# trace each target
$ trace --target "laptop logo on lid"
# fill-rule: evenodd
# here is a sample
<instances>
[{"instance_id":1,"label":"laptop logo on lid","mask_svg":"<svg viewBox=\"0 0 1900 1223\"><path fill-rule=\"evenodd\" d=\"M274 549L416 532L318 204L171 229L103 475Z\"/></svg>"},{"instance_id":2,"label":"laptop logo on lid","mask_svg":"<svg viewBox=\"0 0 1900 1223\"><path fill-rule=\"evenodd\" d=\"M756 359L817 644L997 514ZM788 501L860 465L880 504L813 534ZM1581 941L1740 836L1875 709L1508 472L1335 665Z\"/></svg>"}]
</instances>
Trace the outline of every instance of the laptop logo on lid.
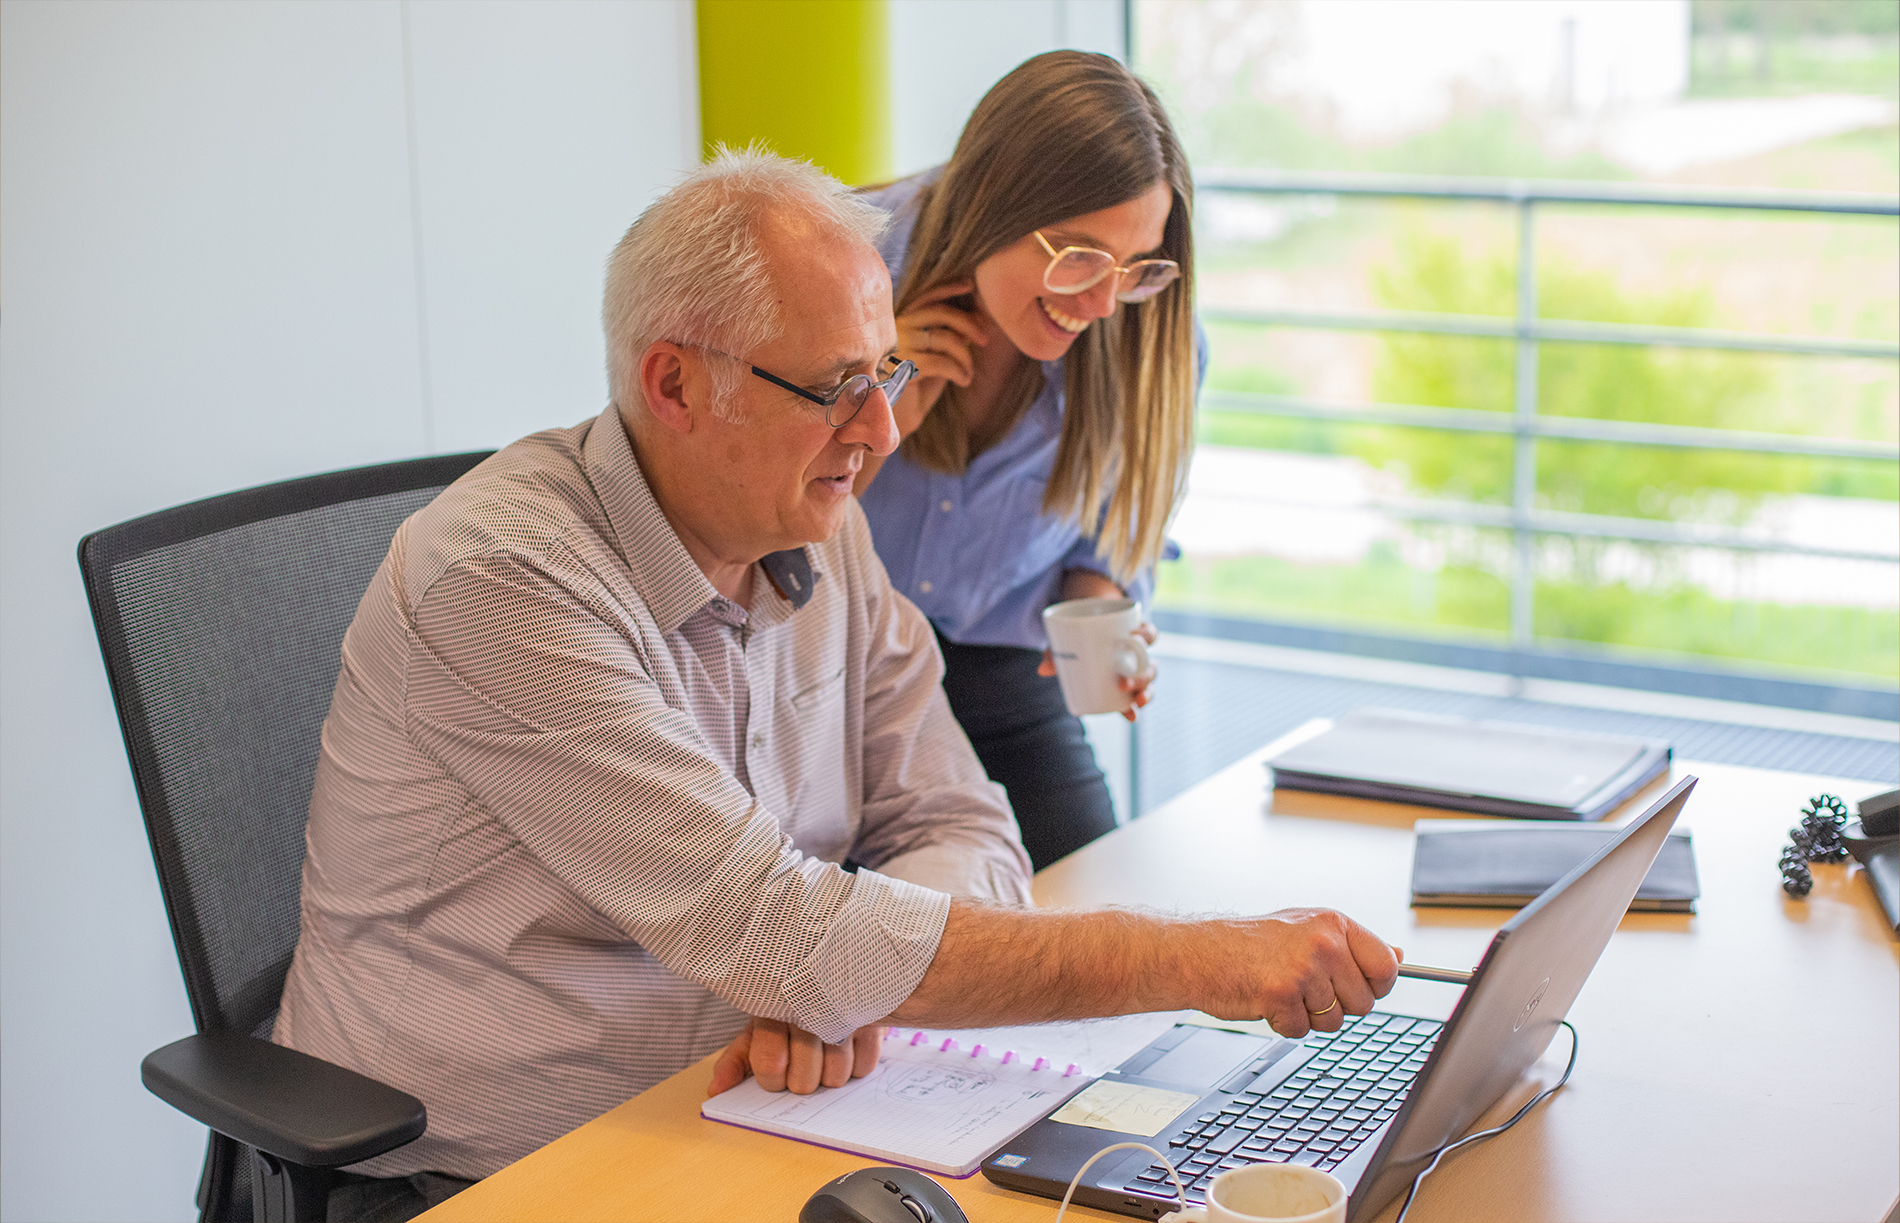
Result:
<instances>
[{"instance_id":1,"label":"laptop logo on lid","mask_svg":"<svg viewBox=\"0 0 1900 1223\"><path fill-rule=\"evenodd\" d=\"M1519 1031L1529 1020L1531 1016L1543 999L1550 984L1550 978L1545 978L1537 987L1530 998L1526 1003L1513 1025L1513 1032Z\"/></svg>"}]
</instances>

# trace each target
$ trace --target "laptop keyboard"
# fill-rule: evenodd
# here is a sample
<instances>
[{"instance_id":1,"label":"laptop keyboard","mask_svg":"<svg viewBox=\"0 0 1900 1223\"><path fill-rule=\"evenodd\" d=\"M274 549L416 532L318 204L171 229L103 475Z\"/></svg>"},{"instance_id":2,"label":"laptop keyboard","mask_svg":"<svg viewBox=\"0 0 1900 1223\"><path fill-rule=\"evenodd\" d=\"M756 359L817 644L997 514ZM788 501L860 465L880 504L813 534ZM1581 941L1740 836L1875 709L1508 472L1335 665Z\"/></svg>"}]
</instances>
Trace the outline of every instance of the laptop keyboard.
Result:
<instances>
[{"instance_id":1,"label":"laptop keyboard","mask_svg":"<svg viewBox=\"0 0 1900 1223\"><path fill-rule=\"evenodd\" d=\"M1338 1166L1398 1111L1443 1026L1442 1022L1375 1012L1352 1020L1335 1033L1311 1033L1302 1043L1317 1050L1293 1075L1267 1092L1242 1091L1217 1110L1203 1111L1167 1138L1167 1149L1193 1204L1203 1204L1206 1185L1220 1172L1253 1162L1301 1163L1328 1171ZM1155 1162L1126 1185L1126 1190L1174 1198L1173 1184L1163 1163Z\"/></svg>"}]
</instances>

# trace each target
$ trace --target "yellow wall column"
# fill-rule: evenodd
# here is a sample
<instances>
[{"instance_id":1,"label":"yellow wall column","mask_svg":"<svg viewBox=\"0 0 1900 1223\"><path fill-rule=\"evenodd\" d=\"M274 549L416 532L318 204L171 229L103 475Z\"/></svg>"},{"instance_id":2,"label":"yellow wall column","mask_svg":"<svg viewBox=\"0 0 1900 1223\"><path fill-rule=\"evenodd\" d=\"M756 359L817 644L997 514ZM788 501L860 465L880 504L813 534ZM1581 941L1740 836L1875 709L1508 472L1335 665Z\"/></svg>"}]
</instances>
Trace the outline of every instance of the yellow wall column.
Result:
<instances>
[{"instance_id":1,"label":"yellow wall column","mask_svg":"<svg viewBox=\"0 0 1900 1223\"><path fill-rule=\"evenodd\" d=\"M756 140L783 155L806 159L853 186L891 177L892 154L888 16L887 0L697 0L697 31L703 153L722 142L738 149Z\"/></svg>"}]
</instances>

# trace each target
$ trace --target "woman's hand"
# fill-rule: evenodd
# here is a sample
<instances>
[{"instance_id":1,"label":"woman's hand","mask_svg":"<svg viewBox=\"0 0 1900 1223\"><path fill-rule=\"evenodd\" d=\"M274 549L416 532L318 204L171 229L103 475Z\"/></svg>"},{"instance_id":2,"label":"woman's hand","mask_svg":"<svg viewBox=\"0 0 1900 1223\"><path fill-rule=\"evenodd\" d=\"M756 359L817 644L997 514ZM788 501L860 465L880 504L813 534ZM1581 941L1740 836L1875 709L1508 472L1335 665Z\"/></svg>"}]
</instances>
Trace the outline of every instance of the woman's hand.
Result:
<instances>
[{"instance_id":1,"label":"woman's hand","mask_svg":"<svg viewBox=\"0 0 1900 1223\"><path fill-rule=\"evenodd\" d=\"M1087 569L1071 569L1065 571L1060 589L1061 601L1095 597L1125 597L1126 592L1106 576ZM1135 676L1119 678L1119 685L1123 691L1131 694L1134 703L1121 714L1131 723L1137 720L1137 711L1151 700L1149 690L1158 673L1152 663L1147 670ZM1052 652L1045 648L1038 672L1043 677L1053 677L1057 674ZM1157 640L1158 632L1152 623L1143 622L1134 632L1151 646Z\"/></svg>"},{"instance_id":2,"label":"woman's hand","mask_svg":"<svg viewBox=\"0 0 1900 1223\"><path fill-rule=\"evenodd\" d=\"M988 329L975 313L950 305L947 300L972 293L973 287L969 282L955 282L932 289L895 319L898 335L897 357L915 362L919 372L893 409L901 437L913 433L936 403L948 383L969 387L974 374L975 348L989 344Z\"/></svg>"},{"instance_id":3,"label":"woman's hand","mask_svg":"<svg viewBox=\"0 0 1900 1223\"><path fill-rule=\"evenodd\" d=\"M1137 711L1151 701L1150 689L1158 673L1152 663L1147 670L1134 676L1122 676L1118 681L1121 690L1132 695L1132 705L1122 712L1122 716L1131 723L1137 720ZM1037 673L1045 677L1053 677L1057 674L1052 652L1046 648ZM1144 622L1135 629L1135 635L1140 637L1151 646L1159 635L1153 624Z\"/></svg>"},{"instance_id":4,"label":"woman's hand","mask_svg":"<svg viewBox=\"0 0 1900 1223\"><path fill-rule=\"evenodd\" d=\"M916 431L951 382L968 388L975 375L975 348L989 344L990 326L974 312L949 304L949 300L974 292L971 282L952 282L931 290L895 319L898 335L895 357L915 363L919 371L892 409L901 440ZM852 487L855 494L862 496L876 478L884 460L881 456L866 454Z\"/></svg>"}]
</instances>

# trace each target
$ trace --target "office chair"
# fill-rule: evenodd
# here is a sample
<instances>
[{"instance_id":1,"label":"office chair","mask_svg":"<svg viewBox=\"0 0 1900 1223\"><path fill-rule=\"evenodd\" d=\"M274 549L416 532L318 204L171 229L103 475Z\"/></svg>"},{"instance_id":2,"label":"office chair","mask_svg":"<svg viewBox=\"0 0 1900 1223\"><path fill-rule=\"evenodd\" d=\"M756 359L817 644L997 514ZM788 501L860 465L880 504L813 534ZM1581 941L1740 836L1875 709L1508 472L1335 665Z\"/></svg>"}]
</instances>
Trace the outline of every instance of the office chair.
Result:
<instances>
[{"instance_id":1,"label":"office chair","mask_svg":"<svg viewBox=\"0 0 1900 1223\"><path fill-rule=\"evenodd\" d=\"M268 1041L299 932L300 879L319 736L339 670L341 640L398 524L483 458L482 452L398 462L287 481L176 507L93 533L80 541L79 559L198 1034L152 1052L140 1067L147 1088L212 1129L197 1198L202 1222L322 1219L334 1169L389 1151L420 1136L427 1124L423 1103L393 1087Z\"/></svg>"}]
</instances>

